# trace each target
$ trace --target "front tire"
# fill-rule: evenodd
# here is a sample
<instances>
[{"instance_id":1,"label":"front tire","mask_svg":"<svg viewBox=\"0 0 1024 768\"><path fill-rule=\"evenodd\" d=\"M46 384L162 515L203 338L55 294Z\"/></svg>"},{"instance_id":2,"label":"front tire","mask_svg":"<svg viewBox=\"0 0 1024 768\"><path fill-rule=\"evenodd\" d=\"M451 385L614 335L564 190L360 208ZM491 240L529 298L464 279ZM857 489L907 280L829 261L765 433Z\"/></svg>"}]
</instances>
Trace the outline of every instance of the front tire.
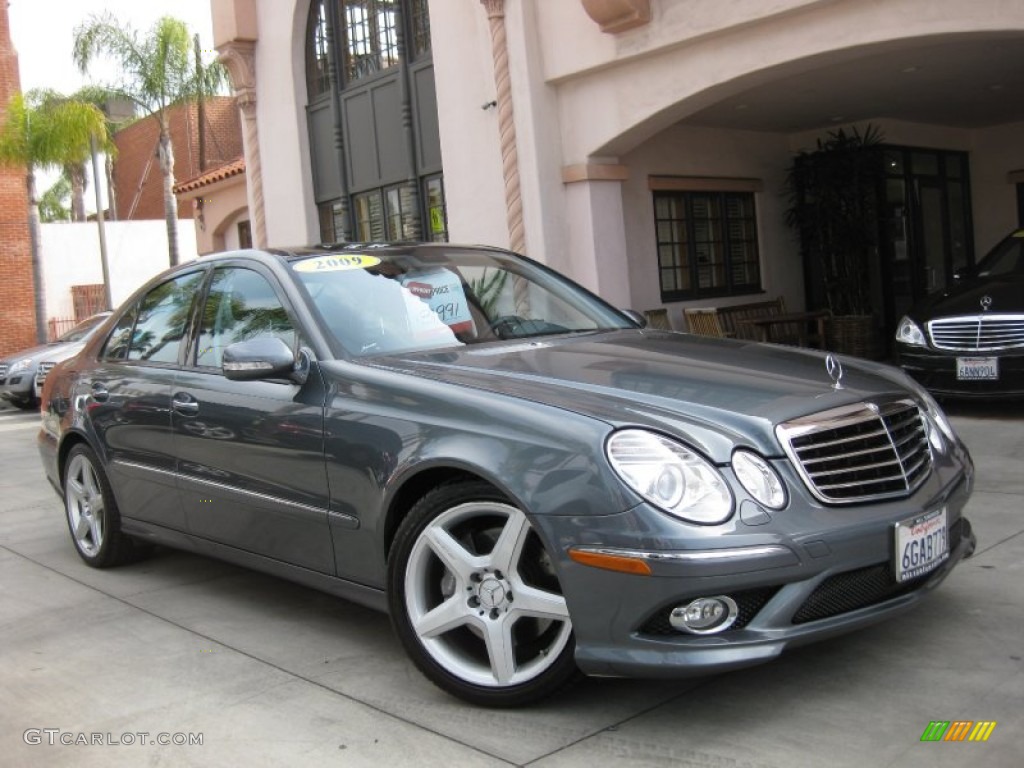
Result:
<instances>
[{"instance_id":1,"label":"front tire","mask_svg":"<svg viewBox=\"0 0 1024 768\"><path fill-rule=\"evenodd\" d=\"M63 488L66 516L72 540L79 555L88 565L98 568L114 567L137 559L145 550L120 531L120 516L107 478L94 451L84 443L72 447L66 461Z\"/></svg>"},{"instance_id":2,"label":"front tire","mask_svg":"<svg viewBox=\"0 0 1024 768\"><path fill-rule=\"evenodd\" d=\"M428 493L416 504L400 526L389 558L389 604L395 630L416 666L437 686L471 703L492 706L518 706L538 701L558 691L578 675L574 659L575 645L567 606L547 552L525 514L488 484L476 481L445 484Z\"/></svg>"}]
</instances>

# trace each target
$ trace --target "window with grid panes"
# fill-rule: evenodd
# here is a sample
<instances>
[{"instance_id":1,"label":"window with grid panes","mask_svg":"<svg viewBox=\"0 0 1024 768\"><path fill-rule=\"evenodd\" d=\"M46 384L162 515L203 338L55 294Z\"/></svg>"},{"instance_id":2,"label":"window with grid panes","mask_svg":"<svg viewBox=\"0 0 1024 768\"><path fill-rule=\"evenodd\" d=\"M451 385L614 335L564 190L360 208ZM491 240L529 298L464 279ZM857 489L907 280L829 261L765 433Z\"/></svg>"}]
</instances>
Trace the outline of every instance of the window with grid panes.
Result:
<instances>
[{"instance_id":1,"label":"window with grid panes","mask_svg":"<svg viewBox=\"0 0 1024 768\"><path fill-rule=\"evenodd\" d=\"M410 5L412 45L411 49L413 58L418 59L431 51L429 10L428 12L428 0L412 0Z\"/></svg>"},{"instance_id":2,"label":"window with grid panes","mask_svg":"<svg viewBox=\"0 0 1024 768\"><path fill-rule=\"evenodd\" d=\"M746 192L714 192L656 191L654 198L659 280L662 302L753 293L761 290L754 195Z\"/></svg>"},{"instance_id":3,"label":"window with grid panes","mask_svg":"<svg viewBox=\"0 0 1024 768\"><path fill-rule=\"evenodd\" d=\"M373 190L369 192L353 195L353 223L355 234L355 240L359 242L381 242L385 240L385 218L381 190Z\"/></svg>"},{"instance_id":4,"label":"window with grid panes","mask_svg":"<svg viewBox=\"0 0 1024 768\"><path fill-rule=\"evenodd\" d=\"M328 21L326 13L325 0L315 0L311 9L306 50L306 69L308 97L311 101L327 93L330 87L329 62L330 51L328 34Z\"/></svg>"},{"instance_id":5,"label":"window with grid panes","mask_svg":"<svg viewBox=\"0 0 1024 768\"><path fill-rule=\"evenodd\" d=\"M399 17L396 0L348 0L343 5L344 58L345 80L351 82L387 69L399 63L398 31L397 26Z\"/></svg>"},{"instance_id":6,"label":"window with grid panes","mask_svg":"<svg viewBox=\"0 0 1024 768\"><path fill-rule=\"evenodd\" d=\"M318 206L321 239L322 243L333 243L345 241L345 217L344 202L338 199L323 203Z\"/></svg>"}]
</instances>

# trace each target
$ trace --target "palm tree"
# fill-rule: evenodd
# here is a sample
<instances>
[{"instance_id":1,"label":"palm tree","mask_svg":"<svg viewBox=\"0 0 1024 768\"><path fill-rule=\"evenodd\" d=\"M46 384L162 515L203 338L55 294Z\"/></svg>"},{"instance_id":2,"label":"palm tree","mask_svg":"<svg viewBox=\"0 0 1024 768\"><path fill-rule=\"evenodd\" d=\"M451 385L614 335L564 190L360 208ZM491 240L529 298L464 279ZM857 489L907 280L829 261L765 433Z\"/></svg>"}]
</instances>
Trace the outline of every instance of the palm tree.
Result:
<instances>
[{"instance_id":1,"label":"palm tree","mask_svg":"<svg viewBox=\"0 0 1024 768\"><path fill-rule=\"evenodd\" d=\"M117 150L113 138L114 132L117 128L106 111L110 102L118 96L97 86L88 85L80 88L71 95L72 100L91 104L102 113L106 121L106 135L108 139L101 145L97 144L96 151L102 152L109 166ZM65 166L63 173L71 184L71 221L85 221L85 190L88 177L84 162ZM106 186L110 200L109 206L113 211L114 203L109 173Z\"/></svg>"},{"instance_id":2,"label":"palm tree","mask_svg":"<svg viewBox=\"0 0 1024 768\"><path fill-rule=\"evenodd\" d=\"M46 337L46 321L45 292L40 248L41 236L35 173L36 169L58 169L74 163L82 164L90 155L91 143L96 140L103 144L107 138L103 114L93 105L66 99L55 98L52 92L32 91L25 95L16 92L8 105L5 122L0 128L0 164L25 169L29 209L30 246L35 289L35 316L38 341L43 342Z\"/></svg>"},{"instance_id":3,"label":"palm tree","mask_svg":"<svg viewBox=\"0 0 1024 768\"><path fill-rule=\"evenodd\" d=\"M43 103L54 103L68 100L85 104L91 104L104 113L106 124L103 141L91 148L105 153L108 159L117 151L111 137L115 127L106 115L105 108L113 95L100 88L89 86L76 91L70 98L53 91L42 89L36 91L38 99ZM79 159L76 154L63 165L62 174L70 183L70 205L71 221L86 222L85 197L88 176L86 166L89 156Z\"/></svg>"},{"instance_id":4,"label":"palm tree","mask_svg":"<svg viewBox=\"0 0 1024 768\"><path fill-rule=\"evenodd\" d=\"M40 219L43 223L52 222L66 222L72 220L69 204L71 197L71 183L63 174L39 197L39 211Z\"/></svg>"},{"instance_id":5,"label":"palm tree","mask_svg":"<svg viewBox=\"0 0 1024 768\"><path fill-rule=\"evenodd\" d=\"M191 37L186 24L171 17L162 17L143 38L129 25L122 26L110 13L92 16L75 30L73 58L83 74L101 56L108 57L122 74L121 82L103 85L104 89L136 105L144 115L152 116L159 125L158 156L164 184L164 208L167 230L170 265L179 263L177 228L177 202L173 192L174 180L174 150L170 133L168 109L177 104L198 100L217 91L225 80L224 68L218 63L203 67L193 56Z\"/></svg>"}]
</instances>

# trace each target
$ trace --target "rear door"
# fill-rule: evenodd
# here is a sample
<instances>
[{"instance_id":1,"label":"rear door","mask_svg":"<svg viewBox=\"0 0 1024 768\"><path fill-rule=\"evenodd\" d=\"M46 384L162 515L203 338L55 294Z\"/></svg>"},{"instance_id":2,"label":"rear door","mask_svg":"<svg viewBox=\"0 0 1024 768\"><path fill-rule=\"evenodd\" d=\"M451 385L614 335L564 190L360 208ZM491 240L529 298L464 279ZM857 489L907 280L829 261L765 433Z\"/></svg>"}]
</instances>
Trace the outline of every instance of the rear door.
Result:
<instances>
[{"instance_id":1,"label":"rear door","mask_svg":"<svg viewBox=\"0 0 1024 768\"><path fill-rule=\"evenodd\" d=\"M283 379L238 382L226 379L220 370L224 348L237 341L275 335L297 350L301 335L289 306L273 275L254 264L217 266L199 314L199 331L188 364L175 379L171 401L179 484L190 531L196 535L253 553L325 573L335 573L333 551L327 522L328 492L323 450L324 388L316 365L304 385Z\"/></svg>"},{"instance_id":2,"label":"rear door","mask_svg":"<svg viewBox=\"0 0 1024 768\"><path fill-rule=\"evenodd\" d=\"M175 481L176 464L170 409L171 388L185 354L185 334L206 270L199 268L178 275L152 288L121 316L102 348L99 359L83 383L88 419L98 438L96 444L106 455L108 474L123 517L134 518L177 530L184 530L186 525Z\"/></svg>"}]
</instances>

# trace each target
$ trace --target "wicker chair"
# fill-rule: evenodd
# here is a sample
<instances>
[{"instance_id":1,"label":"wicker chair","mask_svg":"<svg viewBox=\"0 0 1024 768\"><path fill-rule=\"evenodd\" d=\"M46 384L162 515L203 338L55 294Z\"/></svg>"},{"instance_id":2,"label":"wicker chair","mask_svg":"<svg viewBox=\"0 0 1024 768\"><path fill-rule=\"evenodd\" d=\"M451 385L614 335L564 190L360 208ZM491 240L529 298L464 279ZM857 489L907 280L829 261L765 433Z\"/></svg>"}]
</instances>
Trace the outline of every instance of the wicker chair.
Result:
<instances>
[{"instance_id":1,"label":"wicker chair","mask_svg":"<svg viewBox=\"0 0 1024 768\"><path fill-rule=\"evenodd\" d=\"M756 329L744 321L785 314L786 310L783 296L771 300L759 301L718 308L720 323L728 336L744 339L756 340L759 338Z\"/></svg>"},{"instance_id":2,"label":"wicker chair","mask_svg":"<svg viewBox=\"0 0 1024 768\"><path fill-rule=\"evenodd\" d=\"M647 328L673 331L668 314L668 310L663 308L655 309L644 310L643 313L647 320Z\"/></svg>"},{"instance_id":3,"label":"wicker chair","mask_svg":"<svg viewBox=\"0 0 1024 768\"><path fill-rule=\"evenodd\" d=\"M689 332L692 334L719 337L726 337L727 335L719 321L717 310L713 308L690 308L683 310Z\"/></svg>"}]
</instances>

